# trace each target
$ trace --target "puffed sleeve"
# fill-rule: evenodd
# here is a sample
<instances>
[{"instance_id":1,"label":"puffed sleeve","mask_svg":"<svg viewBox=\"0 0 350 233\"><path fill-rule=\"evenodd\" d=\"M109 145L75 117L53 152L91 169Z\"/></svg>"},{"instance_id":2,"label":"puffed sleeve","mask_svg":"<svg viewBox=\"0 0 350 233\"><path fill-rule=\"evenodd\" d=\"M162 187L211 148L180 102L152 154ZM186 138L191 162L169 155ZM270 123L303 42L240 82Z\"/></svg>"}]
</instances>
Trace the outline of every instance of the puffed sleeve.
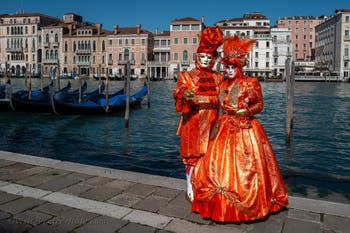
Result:
<instances>
[{"instance_id":1,"label":"puffed sleeve","mask_svg":"<svg viewBox=\"0 0 350 233\"><path fill-rule=\"evenodd\" d=\"M188 84L189 86L188 82L190 81L184 72L180 72L178 78L178 80L176 86L173 91L173 95L175 102L175 107L177 112L181 113L185 113L190 111L190 102L185 100L183 96L184 93L186 89L189 89Z\"/></svg>"},{"instance_id":2,"label":"puffed sleeve","mask_svg":"<svg viewBox=\"0 0 350 233\"><path fill-rule=\"evenodd\" d=\"M259 82L256 78L249 78L248 88L247 93L248 91L249 105L247 108L247 111L248 109L250 115L254 115L262 111L264 106L263 100L262 97L262 91L261 86Z\"/></svg>"}]
</instances>

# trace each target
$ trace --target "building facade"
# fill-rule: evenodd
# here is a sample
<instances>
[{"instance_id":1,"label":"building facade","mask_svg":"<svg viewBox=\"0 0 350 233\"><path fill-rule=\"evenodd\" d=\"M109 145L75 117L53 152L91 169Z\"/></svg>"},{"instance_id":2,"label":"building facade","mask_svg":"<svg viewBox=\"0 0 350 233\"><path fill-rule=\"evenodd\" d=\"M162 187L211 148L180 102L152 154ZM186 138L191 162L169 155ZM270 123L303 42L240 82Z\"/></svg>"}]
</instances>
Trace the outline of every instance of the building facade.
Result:
<instances>
[{"instance_id":1,"label":"building facade","mask_svg":"<svg viewBox=\"0 0 350 233\"><path fill-rule=\"evenodd\" d=\"M350 56L349 52L350 46L350 9L336 9L334 15L316 27L316 42L315 63L315 67L326 74L338 76L343 80L349 80L349 72Z\"/></svg>"},{"instance_id":2,"label":"building facade","mask_svg":"<svg viewBox=\"0 0 350 233\"><path fill-rule=\"evenodd\" d=\"M314 60L315 36L315 27L319 24L323 22L327 17L321 16L322 17L304 16L294 16L292 17L286 17L278 18L276 24L277 28L288 28L291 32L291 41L293 49L292 54L293 54L292 58L294 61L301 60L306 61L310 61Z\"/></svg>"}]
</instances>

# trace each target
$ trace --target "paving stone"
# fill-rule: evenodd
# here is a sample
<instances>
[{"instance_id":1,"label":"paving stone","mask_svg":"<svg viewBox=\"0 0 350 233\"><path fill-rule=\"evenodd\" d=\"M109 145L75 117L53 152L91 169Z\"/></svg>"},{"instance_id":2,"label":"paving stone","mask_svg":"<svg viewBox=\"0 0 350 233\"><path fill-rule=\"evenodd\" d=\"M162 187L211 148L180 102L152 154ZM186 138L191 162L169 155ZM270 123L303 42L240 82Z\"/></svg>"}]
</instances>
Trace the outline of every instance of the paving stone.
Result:
<instances>
[{"instance_id":1,"label":"paving stone","mask_svg":"<svg viewBox=\"0 0 350 233\"><path fill-rule=\"evenodd\" d=\"M132 206L141 200L142 200L142 197L131 193L122 193L108 200L108 203L112 203L118 205L126 207L130 207Z\"/></svg>"},{"instance_id":2,"label":"paving stone","mask_svg":"<svg viewBox=\"0 0 350 233\"><path fill-rule=\"evenodd\" d=\"M151 226L157 228L163 229L173 218L162 215L157 214L145 211L139 210L133 210L122 219L127 220L129 220L128 221L145 225Z\"/></svg>"},{"instance_id":3,"label":"paving stone","mask_svg":"<svg viewBox=\"0 0 350 233\"><path fill-rule=\"evenodd\" d=\"M175 198L181 191L180 190L172 189L164 187L159 187L152 195L158 196L171 199Z\"/></svg>"},{"instance_id":4,"label":"paving stone","mask_svg":"<svg viewBox=\"0 0 350 233\"><path fill-rule=\"evenodd\" d=\"M188 232L195 233L242 233L246 231L231 226L221 225L205 225L194 223L189 222L185 220L175 219L169 223L164 229L165 230L173 232L182 233L190 233Z\"/></svg>"},{"instance_id":5,"label":"paving stone","mask_svg":"<svg viewBox=\"0 0 350 233\"><path fill-rule=\"evenodd\" d=\"M252 233L278 233L282 231L283 226L283 222L279 222L268 219L266 220L253 222L248 225L252 226L248 228L247 231L247 232Z\"/></svg>"},{"instance_id":6,"label":"paving stone","mask_svg":"<svg viewBox=\"0 0 350 233\"><path fill-rule=\"evenodd\" d=\"M162 197L156 196L151 195L142 200L141 200L131 207L133 207L133 208L147 211L152 212L156 212L160 209L164 207L168 204L169 201L170 200Z\"/></svg>"},{"instance_id":7,"label":"paving stone","mask_svg":"<svg viewBox=\"0 0 350 233\"><path fill-rule=\"evenodd\" d=\"M14 219L6 219L4 220L0 220L0 232L3 233L18 233L25 232L31 229L33 227L28 224L24 223Z\"/></svg>"},{"instance_id":8,"label":"paving stone","mask_svg":"<svg viewBox=\"0 0 350 233\"><path fill-rule=\"evenodd\" d=\"M16 219L28 224L35 226L40 224L48 220L54 217L51 215L46 214L30 210L27 210L27 211L17 214L14 217L14 219Z\"/></svg>"},{"instance_id":9,"label":"paving stone","mask_svg":"<svg viewBox=\"0 0 350 233\"><path fill-rule=\"evenodd\" d=\"M84 225L74 230L74 233L90 233L94 232L99 233L114 233L127 224L128 224L128 221L126 221L109 217L105 216L100 216L93 219Z\"/></svg>"},{"instance_id":10,"label":"paving stone","mask_svg":"<svg viewBox=\"0 0 350 233\"><path fill-rule=\"evenodd\" d=\"M317 233L321 232L321 229L320 224L318 224L313 222L309 222L296 219L288 218L287 218L282 232L285 233L294 233L298 232Z\"/></svg>"},{"instance_id":11,"label":"paving stone","mask_svg":"<svg viewBox=\"0 0 350 233\"><path fill-rule=\"evenodd\" d=\"M189 211L191 212L187 214L184 219L190 221L190 222L194 222L202 224L210 224L211 222L211 220L205 219L203 219L200 215L195 213L191 211Z\"/></svg>"},{"instance_id":12,"label":"paving stone","mask_svg":"<svg viewBox=\"0 0 350 233\"><path fill-rule=\"evenodd\" d=\"M128 181L121 180L117 179L114 179L113 181L106 183L102 186L106 187L115 188L123 190L125 190L136 184L136 183Z\"/></svg>"},{"instance_id":13,"label":"paving stone","mask_svg":"<svg viewBox=\"0 0 350 233\"><path fill-rule=\"evenodd\" d=\"M30 177L30 176L45 172L46 172L51 169L50 168L44 167L33 167L31 168L10 173L9 174L0 176L0 180L9 181L16 181Z\"/></svg>"},{"instance_id":14,"label":"paving stone","mask_svg":"<svg viewBox=\"0 0 350 233\"><path fill-rule=\"evenodd\" d=\"M6 219L12 216L11 214L1 211L0 212L0 220L5 219Z\"/></svg>"},{"instance_id":15,"label":"paving stone","mask_svg":"<svg viewBox=\"0 0 350 233\"><path fill-rule=\"evenodd\" d=\"M79 196L80 194L85 192L93 188L89 185L82 183L78 183L60 190L60 192L68 194L73 195Z\"/></svg>"},{"instance_id":16,"label":"paving stone","mask_svg":"<svg viewBox=\"0 0 350 233\"><path fill-rule=\"evenodd\" d=\"M133 223L129 223L118 231L118 233L152 233L156 232L156 229L152 227L139 224Z\"/></svg>"},{"instance_id":17,"label":"paving stone","mask_svg":"<svg viewBox=\"0 0 350 233\"><path fill-rule=\"evenodd\" d=\"M331 230L335 232L348 233L350 233L350 215L349 218L342 217L330 215L324 215L323 222L323 226L321 226L325 229Z\"/></svg>"},{"instance_id":18,"label":"paving stone","mask_svg":"<svg viewBox=\"0 0 350 233\"><path fill-rule=\"evenodd\" d=\"M21 198L21 196L16 195L3 192L0 192L0 205L14 200Z\"/></svg>"},{"instance_id":19,"label":"paving stone","mask_svg":"<svg viewBox=\"0 0 350 233\"><path fill-rule=\"evenodd\" d=\"M36 187L36 188L53 191L58 191L65 188L77 183L81 182L81 178L78 177L70 174L62 176L55 178L57 179L52 179Z\"/></svg>"},{"instance_id":20,"label":"paving stone","mask_svg":"<svg viewBox=\"0 0 350 233\"><path fill-rule=\"evenodd\" d=\"M13 201L9 202L5 204L0 205L0 209L6 212L8 212L12 214L16 214L24 211L28 209L32 209L32 208L41 204L45 202L40 200L39 200L28 197L24 197L24 198L17 199Z\"/></svg>"},{"instance_id":21,"label":"paving stone","mask_svg":"<svg viewBox=\"0 0 350 233\"><path fill-rule=\"evenodd\" d=\"M298 219L300 220L313 222L318 223L320 223L321 219L321 218L320 214L316 213L314 213L306 211L294 209L289 209L288 214L288 218Z\"/></svg>"},{"instance_id":22,"label":"paving stone","mask_svg":"<svg viewBox=\"0 0 350 233\"><path fill-rule=\"evenodd\" d=\"M4 175L2 174L7 174L14 173L18 171L22 171L34 167L34 165L23 163L18 162L13 164L12 164L8 166L0 168L0 176Z\"/></svg>"},{"instance_id":23,"label":"paving stone","mask_svg":"<svg viewBox=\"0 0 350 233\"><path fill-rule=\"evenodd\" d=\"M126 193L130 193L138 195L144 197L146 197L152 193L157 190L158 187L150 185L138 183L129 188L130 189L125 190Z\"/></svg>"},{"instance_id":24,"label":"paving stone","mask_svg":"<svg viewBox=\"0 0 350 233\"><path fill-rule=\"evenodd\" d=\"M16 163L17 162L2 159L0 159L0 168L8 166Z\"/></svg>"},{"instance_id":25,"label":"paving stone","mask_svg":"<svg viewBox=\"0 0 350 233\"><path fill-rule=\"evenodd\" d=\"M181 206L185 208L191 209L191 203L188 201L187 200L185 196L185 192L183 191L182 191L168 204L172 205Z\"/></svg>"},{"instance_id":26,"label":"paving stone","mask_svg":"<svg viewBox=\"0 0 350 233\"><path fill-rule=\"evenodd\" d=\"M63 176L71 172L57 169L51 169L46 172L31 176L27 178L23 179L17 181L17 183L25 185L32 187L35 187L47 182L51 180L57 179L58 177Z\"/></svg>"},{"instance_id":27,"label":"paving stone","mask_svg":"<svg viewBox=\"0 0 350 233\"><path fill-rule=\"evenodd\" d=\"M191 213L191 208L187 208L183 206L177 205L168 204L168 205L162 208L158 211L158 213L166 216L174 217L183 219Z\"/></svg>"},{"instance_id":28,"label":"paving stone","mask_svg":"<svg viewBox=\"0 0 350 233\"><path fill-rule=\"evenodd\" d=\"M80 194L79 196L85 198L92 200L100 201L104 201L109 199L117 195L123 191L120 189L107 187L103 186L104 187L99 187L93 188L87 191Z\"/></svg>"},{"instance_id":29,"label":"paving stone","mask_svg":"<svg viewBox=\"0 0 350 233\"><path fill-rule=\"evenodd\" d=\"M114 180L111 178L102 177L98 177L94 176L96 177L91 177L91 178L84 181L84 184L87 184L92 186L93 187L94 187L106 184L107 183L111 182Z\"/></svg>"},{"instance_id":30,"label":"paving stone","mask_svg":"<svg viewBox=\"0 0 350 233\"><path fill-rule=\"evenodd\" d=\"M67 206L54 203L47 202L42 205L39 206L35 208L33 208L33 211L36 211L44 213L55 216L61 216L65 214L67 212L73 209L74 208L70 207Z\"/></svg>"}]
</instances>

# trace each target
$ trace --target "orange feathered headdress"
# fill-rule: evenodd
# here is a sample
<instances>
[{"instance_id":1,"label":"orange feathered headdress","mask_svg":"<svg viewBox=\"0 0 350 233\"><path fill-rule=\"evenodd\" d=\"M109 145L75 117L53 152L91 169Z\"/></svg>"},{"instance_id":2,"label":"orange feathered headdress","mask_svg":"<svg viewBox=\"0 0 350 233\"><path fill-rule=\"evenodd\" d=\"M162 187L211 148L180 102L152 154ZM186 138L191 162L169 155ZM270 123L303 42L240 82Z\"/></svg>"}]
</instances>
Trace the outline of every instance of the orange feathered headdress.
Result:
<instances>
[{"instance_id":1,"label":"orange feathered headdress","mask_svg":"<svg viewBox=\"0 0 350 233\"><path fill-rule=\"evenodd\" d=\"M200 43L198 49L197 48L197 53L206 53L212 55L216 55L216 52L219 46L221 46L223 42L223 33L219 27L207 27L202 31L201 36L199 36Z\"/></svg>"},{"instance_id":2,"label":"orange feathered headdress","mask_svg":"<svg viewBox=\"0 0 350 233\"><path fill-rule=\"evenodd\" d=\"M257 40L251 39L245 39L241 40L237 35L232 36L226 36L224 40L223 48L223 52L224 54L222 59L221 60L222 63L226 65L235 65L236 67L240 67L244 65L244 61L242 65L242 61L248 53L249 53L256 41Z\"/></svg>"}]
</instances>

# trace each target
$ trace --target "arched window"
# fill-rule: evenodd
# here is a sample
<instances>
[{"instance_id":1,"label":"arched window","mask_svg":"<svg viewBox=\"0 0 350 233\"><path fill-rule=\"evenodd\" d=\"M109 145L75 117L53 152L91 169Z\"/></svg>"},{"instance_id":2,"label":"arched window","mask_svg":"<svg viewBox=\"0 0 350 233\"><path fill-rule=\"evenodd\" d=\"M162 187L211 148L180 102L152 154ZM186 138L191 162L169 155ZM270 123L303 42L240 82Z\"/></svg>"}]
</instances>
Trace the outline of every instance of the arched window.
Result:
<instances>
[{"instance_id":1,"label":"arched window","mask_svg":"<svg viewBox=\"0 0 350 233\"><path fill-rule=\"evenodd\" d=\"M58 43L58 34L56 32L55 37L55 42Z\"/></svg>"},{"instance_id":2,"label":"arched window","mask_svg":"<svg viewBox=\"0 0 350 233\"><path fill-rule=\"evenodd\" d=\"M122 60L127 61L129 60L129 55L130 57L129 53L129 49L125 49L124 52L124 59Z\"/></svg>"},{"instance_id":3,"label":"arched window","mask_svg":"<svg viewBox=\"0 0 350 233\"><path fill-rule=\"evenodd\" d=\"M52 49L50 52L50 59L53 59L54 58L54 54Z\"/></svg>"},{"instance_id":4,"label":"arched window","mask_svg":"<svg viewBox=\"0 0 350 233\"><path fill-rule=\"evenodd\" d=\"M76 42L74 40L73 45L73 51L76 51Z\"/></svg>"},{"instance_id":5,"label":"arched window","mask_svg":"<svg viewBox=\"0 0 350 233\"><path fill-rule=\"evenodd\" d=\"M47 49L45 57L47 59L49 59L49 51Z\"/></svg>"},{"instance_id":6,"label":"arched window","mask_svg":"<svg viewBox=\"0 0 350 233\"><path fill-rule=\"evenodd\" d=\"M189 51L185 50L183 52L183 61L188 61L188 52Z\"/></svg>"},{"instance_id":7,"label":"arched window","mask_svg":"<svg viewBox=\"0 0 350 233\"><path fill-rule=\"evenodd\" d=\"M102 44L102 51L105 51L105 41L103 39Z\"/></svg>"},{"instance_id":8,"label":"arched window","mask_svg":"<svg viewBox=\"0 0 350 233\"><path fill-rule=\"evenodd\" d=\"M94 39L93 44L93 51L96 51L96 41Z\"/></svg>"},{"instance_id":9,"label":"arched window","mask_svg":"<svg viewBox=\"0 0 350 233\"><path fill-rule=\"evenodd\" d=\"M58 52L59 51L55 50L55 59L58 59Z\"/></svg>"},{"instance_id":10,"label":"arched window","mask_svg":"<svg viewBox=\"0 0 350 233\"><path fill-rule=\"evenodd\" d=\"M49 43L49 34L46 34L46 41L45 39L46 43Z\"/></svg>"},{"instance_id":11,"label":"arched window","mask_svg":"<svg viewBox=\"0 0 350 233\"><path fill-rule=\"evenodd\" d=\"M68 44L66 40L65 42L65 46L64 49L65 47L65 52L69 51L68 50Z\"/></svg>"}]
</instances>

